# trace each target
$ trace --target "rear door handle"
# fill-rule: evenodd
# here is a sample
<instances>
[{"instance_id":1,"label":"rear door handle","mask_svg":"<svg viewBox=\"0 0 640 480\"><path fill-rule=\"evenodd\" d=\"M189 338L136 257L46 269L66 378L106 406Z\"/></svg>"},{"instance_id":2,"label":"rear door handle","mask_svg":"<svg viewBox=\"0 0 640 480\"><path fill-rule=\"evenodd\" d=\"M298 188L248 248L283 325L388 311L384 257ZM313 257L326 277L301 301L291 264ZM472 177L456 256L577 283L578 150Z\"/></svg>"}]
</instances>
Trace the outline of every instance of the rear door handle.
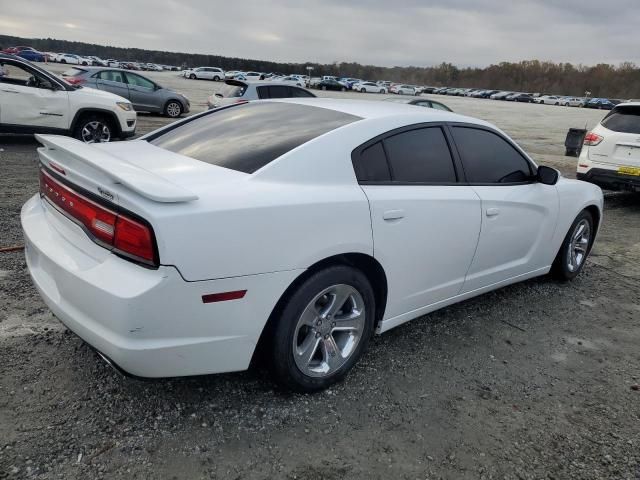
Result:
<instances>
[{"instance_id":1,"label":"rear door handle","mask_svg":"<svg viewBox=\"0 0 640 480\"><path fill-rule=\"evenodd\" d=\"M489 217L495 216L499 215L500 211L498 208L488 208L486 211L486 216Z\"/></svg>"},{"instance_id":2,"label":"rear door handle","mask_svg":"<svg viewBox=\"0 0 640 480\"><path fill-rule=\"evenodd\" d=\"M389 210L384 212L383 215L383 219L388 221L392 220L396 220L404 218L405 214L404 210L399 209L397 210Z\"/></svg>"}]
</instances>

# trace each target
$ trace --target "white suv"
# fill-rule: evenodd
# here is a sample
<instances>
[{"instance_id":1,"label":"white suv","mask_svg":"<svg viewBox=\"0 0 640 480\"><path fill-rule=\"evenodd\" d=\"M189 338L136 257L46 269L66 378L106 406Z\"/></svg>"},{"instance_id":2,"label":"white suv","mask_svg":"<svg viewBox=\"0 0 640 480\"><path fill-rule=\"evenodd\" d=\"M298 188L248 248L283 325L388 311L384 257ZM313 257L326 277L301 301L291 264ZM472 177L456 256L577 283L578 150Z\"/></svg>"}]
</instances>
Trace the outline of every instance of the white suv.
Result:
<instances>
[{"instance_id":1,"label":"white suv","mask_svg":"<svg viewBox=\"0 0 640 480\"><path fill-rule=\"evenodd\" d=\"M73 136L87 143L107 142L114 138L126 138L134 135L136 126L136 113L130 101L117 95L104 91L74 86L25 60L12 55L0 54L0 133L55 133Z\"/></svg>"},{"instance_id":2,"label":"white suv","mask_svg":"<svg viewBox=\"0 0 640 480\"><path fill-rule=\"evenodd\" d=\"M583 148L578 159L577 174L578 179L587 181L612 190L627 190L640 192L640 102L620 103L591 131L585 136Z\"/></svg>"},{"instance_id":3,"label":"white suv","mask_svg":"<svg viewBox=\"0 0 640 480\"><path fill-rule=\"evenodd\" d=\"M261 81L251 82L239 80L227 80L223 86L216 92L207 98L207 104L208 110L232 104L255 100L279 98L299 98L316 97L313 93L303 88L278 81Z\"/></svg>"}]
</instances>

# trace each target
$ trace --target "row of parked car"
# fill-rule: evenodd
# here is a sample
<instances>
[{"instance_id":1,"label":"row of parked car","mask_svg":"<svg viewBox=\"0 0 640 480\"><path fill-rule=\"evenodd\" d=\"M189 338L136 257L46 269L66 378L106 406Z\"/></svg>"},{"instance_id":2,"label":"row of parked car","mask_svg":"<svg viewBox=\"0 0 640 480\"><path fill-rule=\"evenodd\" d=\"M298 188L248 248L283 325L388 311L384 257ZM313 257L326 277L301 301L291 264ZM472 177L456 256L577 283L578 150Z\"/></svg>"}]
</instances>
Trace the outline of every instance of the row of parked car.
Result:
<instances>
[{"instance_id":1,"label":"row of parked car","mask_svg":"<svg viewBox=\"0 0 640 480\"><path fill-rule=\"evenodd\" d=\"M149 63L128 61L124 61L113 59L105 59L95 56L85 56L69 53L41 52L29 46L16 46L3 49L2 53L15 55L30 61L41 62L53 62L72 65L93 66L99 66L121 68L131 70L156 71L177 71L180 69L176 66Z\"/></svg>"},{"instance_id":2,"label":"row of parked car","mask_svg":"<svg viewBox=\"0 0 640 480\"><path fill-rule=\"evenodd\" d=\"M427 93L454 96L463 96L467 97L509 101L550 105L572 107L580 107L602 109L610 110L624 100L616 99L598 98L567 96L554 95L496 90L492 90L469 88L433 87L424 87L422 92Z\"/></svg>"}]
</instances>

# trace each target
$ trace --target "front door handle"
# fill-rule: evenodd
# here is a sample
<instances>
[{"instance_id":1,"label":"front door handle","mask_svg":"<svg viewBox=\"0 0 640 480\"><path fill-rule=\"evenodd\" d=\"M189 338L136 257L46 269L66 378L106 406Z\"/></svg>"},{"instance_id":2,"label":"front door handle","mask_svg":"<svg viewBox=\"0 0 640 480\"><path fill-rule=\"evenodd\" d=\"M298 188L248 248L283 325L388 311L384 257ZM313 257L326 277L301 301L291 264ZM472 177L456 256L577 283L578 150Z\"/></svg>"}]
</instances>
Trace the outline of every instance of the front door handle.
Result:
<instances>
[{"instance_id":1,"label":"front door handle","mask_svg":"<svg viewBox=\"0 0 640 480\"><path fill-rule=\"evenodd\" d=\"M486 211L486 215L487 217L491 217L499 215L500 211L498 208L488 208Z\"/></svg>"},{"instance_id":2,"label":"front door handle","mask_svg":"<svg viewBox=\"0 0 640 480\"><path fill-rule=\"evenodd\" d=\"M388 221L401 219L404 218L405 214L404 210L399 209L397 210L393 210L385 211L383 214L383 219Z\"/></svg>"}]
</instances>

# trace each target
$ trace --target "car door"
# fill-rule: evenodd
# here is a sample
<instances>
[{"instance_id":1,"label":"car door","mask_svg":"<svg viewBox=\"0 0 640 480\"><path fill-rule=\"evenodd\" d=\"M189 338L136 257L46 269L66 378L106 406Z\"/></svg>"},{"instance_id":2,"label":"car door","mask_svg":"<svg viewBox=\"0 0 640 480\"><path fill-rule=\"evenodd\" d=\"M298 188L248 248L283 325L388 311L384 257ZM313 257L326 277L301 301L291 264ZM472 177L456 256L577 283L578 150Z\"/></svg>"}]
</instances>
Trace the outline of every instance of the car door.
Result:
<instances>
[{"instance_id":1,"label":"car door","mask_svg":"<svg viewBox=\"0 0 640 480\"><path fill-rule=\"evenodd\" d=\"M559 199L556 187L539 183L535 179L535 166L507 139L493 129L464 125L452 125L451 130L464 170L467 182L480 198L482 211L482 227L476 253L466 278L462 292L468 292L536 271L548 267L549 246L554 234L559 206Z\"/></svg>"},{"instance_id":2,"label":"car door","mask_svg":"<svg viewBox=\"0 0 640 480\"><path fill-rule=\"evenodd\" d=\"M164 106L160 104L164 100L156 95L156 85L151 81L137 74L129 72L125 73L129 90L130 99L136 110L148 111L153 112L162 110Z\"/></svg>"},{"instance_id":3,"label":"car door","mask_svg":"<svg viewBox=\"0 0 640 480\"><path fill-rule=\"evenodd\" d=\"M104 90L116 94L126 99L130 99L129 90L124 72L117 70L103 70L94 74L97 89Z\"/></svg>"},{"instance_id":4,"label":"car door","mask_svg":"<svg viewBox=\"0 0 640 480\"><path fill-rule=\"evenodd\" d=\"M7 125L67 129L70 123L68 92L37 71L19 62L12 60L3 59L0 64L0 123Z\"/></svg>"},{"instance_id":5,"label":"car door","mask_svg":"<svg viewBox=\"0 0 640 480\"><path fill-rule=\"evenodd\" d=\"M461 289L476 248L481 222L480 201L473 188L458 182L460 166L455 164L445 132L441 126L423 125L391 132L383 138L369 142L353 152L352 158L357 177L370 205L375 257L381 264L387 276L389 294L384 319L397 317L456 296Z\"/></svg>"}]
</instances>

